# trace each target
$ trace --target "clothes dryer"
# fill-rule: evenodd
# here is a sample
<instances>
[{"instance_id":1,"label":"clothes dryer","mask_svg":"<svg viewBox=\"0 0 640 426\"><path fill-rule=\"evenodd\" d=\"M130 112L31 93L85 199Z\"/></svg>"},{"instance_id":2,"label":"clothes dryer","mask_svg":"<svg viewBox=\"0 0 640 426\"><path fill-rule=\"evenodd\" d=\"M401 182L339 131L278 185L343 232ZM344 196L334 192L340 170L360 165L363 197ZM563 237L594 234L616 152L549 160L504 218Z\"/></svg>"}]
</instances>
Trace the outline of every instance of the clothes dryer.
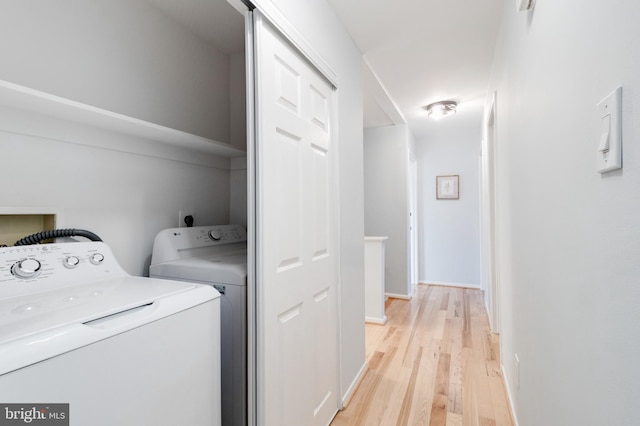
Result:
<instances>
[{"instance_id":1,"label":"clothes dryer","mask_svg":"<svg viewBox=\"0 0 640 426\"><path fill-rule=\"evenodd\" d=\"M220 294L221 319L222 423L229 426L243 426L247 424L247 241L246 230L240 225L218 225L167 229L160 232L155 238L150 269L150 277L186 281L213 286Z\"/></svg>"}]
</instances>

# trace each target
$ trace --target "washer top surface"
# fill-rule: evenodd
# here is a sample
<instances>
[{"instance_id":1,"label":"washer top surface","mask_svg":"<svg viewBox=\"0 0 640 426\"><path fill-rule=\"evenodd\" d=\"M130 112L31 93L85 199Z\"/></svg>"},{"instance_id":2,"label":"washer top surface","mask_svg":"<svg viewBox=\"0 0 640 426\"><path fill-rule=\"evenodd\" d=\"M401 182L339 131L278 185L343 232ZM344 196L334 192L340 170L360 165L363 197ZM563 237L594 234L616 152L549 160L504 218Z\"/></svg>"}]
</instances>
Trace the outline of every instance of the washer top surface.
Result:
<instances>
[{"instance_id":1,"label":"washer top surface","mask_svg":"<svg viewBox=\"0 0 640 426\"><path fill-rule=\"evenodd\" d=\"M0 375L5 373L115 335L180 312L219 297L219 293L211 287L191 283L130 276L119 265L108 246L101 242L77 242L54 244L0 248L0 360Z\"/></svg>"},{"instance_id":2,"label":"washer top surface","mask_svg":"<svg viewBox=\"0 0 640 426\"><path fill-rule=\"evenodd\" d=\"M129 276L72 286L9 298L0 299L0 345L12 340L76 323L84 324L88 322L143 306L149 306L158 300L197 289L195 285L183 282Z\"/></svg>"}]
</instances>

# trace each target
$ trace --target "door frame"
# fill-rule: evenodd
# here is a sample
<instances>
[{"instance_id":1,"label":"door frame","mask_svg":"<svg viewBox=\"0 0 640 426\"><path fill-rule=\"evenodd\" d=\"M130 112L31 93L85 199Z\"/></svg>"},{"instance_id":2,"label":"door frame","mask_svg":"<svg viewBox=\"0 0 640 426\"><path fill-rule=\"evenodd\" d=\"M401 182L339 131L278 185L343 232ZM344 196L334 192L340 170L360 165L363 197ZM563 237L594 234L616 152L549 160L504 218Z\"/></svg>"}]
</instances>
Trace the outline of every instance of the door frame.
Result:
<instances>
[{"instance_id":1,"label":"door frame","mask_svg":"<svg viewBox=\"0 0 640 426\"><path fill-rule=\"evenodd\" d=\"M482 160L482 195L481 199L482 205L481 211L482 223L482 258L483 282L482 287L485 292L485 305L487 309L491 330L495 333L499 333L501 329L500 270L500 265L498 241L499 231L498 209L499 201L499 188L497 178L497 167L498 149L496 125L497 113L496 107L497 93L493 92L485 111L484 126L484 135L481 152Z\"/></svg>"},{"instance_id":2,"label":"door frame","mask_svg":"<svg viewBox=\"0 0 640 426\"><path fill-rule=\"evenodd\" d=\"M247 421L249 426L256 426L258 421L257 410L257 387L256 383L257 369L257 319L256 310L257 306L256 285L257 270L256 265L257 244L256 231L257 220L256 207L257 203L256 188L257 179L256 136L256 110L255 59L253 7L250 7L245 13L245 55L246 97L247 158L247 307Z\"/></svg>"},{"instance_id":3,"label":"door frame","mask_svg":"<svg viewBox=\"0 0 640 426\"><path fill-rule=\"evenodd\" d=\"M416 293L416 287L419 281L419 251L418 206L418 168L416 155L409 151L409 230L410 252L410 293L409 295L412 299Z\"/></svg>"}]
</instances>

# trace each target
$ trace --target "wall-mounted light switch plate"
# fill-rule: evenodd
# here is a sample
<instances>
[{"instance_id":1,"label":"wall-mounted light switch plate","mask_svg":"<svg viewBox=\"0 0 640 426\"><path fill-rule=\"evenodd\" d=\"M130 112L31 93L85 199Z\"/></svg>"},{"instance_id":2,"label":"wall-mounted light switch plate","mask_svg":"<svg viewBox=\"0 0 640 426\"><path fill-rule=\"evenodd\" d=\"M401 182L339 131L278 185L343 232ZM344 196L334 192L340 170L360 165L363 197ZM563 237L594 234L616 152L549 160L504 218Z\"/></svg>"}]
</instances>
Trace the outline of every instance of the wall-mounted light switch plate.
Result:
<instances>
[{"instance_id":1,"label":"wall-mounted light switch plate","mask_svg":"<svg viewBox=\"0 0 640 426\"><path fill-rule=\"evenodd\" d=\"M622 168L622 86L618 88L598 104L598 117L599 121L598 125L599 133L597 149L597 171L603 173Z\"/></svg>"}]
</instances>

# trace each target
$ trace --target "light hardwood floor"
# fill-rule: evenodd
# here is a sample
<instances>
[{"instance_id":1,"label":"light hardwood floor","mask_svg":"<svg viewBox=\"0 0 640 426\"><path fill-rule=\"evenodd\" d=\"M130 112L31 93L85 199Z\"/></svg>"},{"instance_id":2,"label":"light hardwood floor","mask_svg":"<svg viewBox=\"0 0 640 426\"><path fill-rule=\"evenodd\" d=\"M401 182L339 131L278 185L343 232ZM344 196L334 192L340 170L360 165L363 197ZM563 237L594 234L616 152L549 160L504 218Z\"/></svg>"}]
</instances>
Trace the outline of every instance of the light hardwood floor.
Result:
<instances>
[{"instance_id":1,"label":"light hardwood floor","mask_svg":"<svg viewBox=\"0 0 640 426\"><path fill-rule=\"evenodd\" d=\"M513 425L500 367L498 336L490 332L481 292L477 290L426 285L419 285L414 300L389 299L386 304L387 325L366 324L366 354L369 368L347 407L336 415L331 426L357 425L462 425L466 426Z\"/></svg>"}]
</instances>

